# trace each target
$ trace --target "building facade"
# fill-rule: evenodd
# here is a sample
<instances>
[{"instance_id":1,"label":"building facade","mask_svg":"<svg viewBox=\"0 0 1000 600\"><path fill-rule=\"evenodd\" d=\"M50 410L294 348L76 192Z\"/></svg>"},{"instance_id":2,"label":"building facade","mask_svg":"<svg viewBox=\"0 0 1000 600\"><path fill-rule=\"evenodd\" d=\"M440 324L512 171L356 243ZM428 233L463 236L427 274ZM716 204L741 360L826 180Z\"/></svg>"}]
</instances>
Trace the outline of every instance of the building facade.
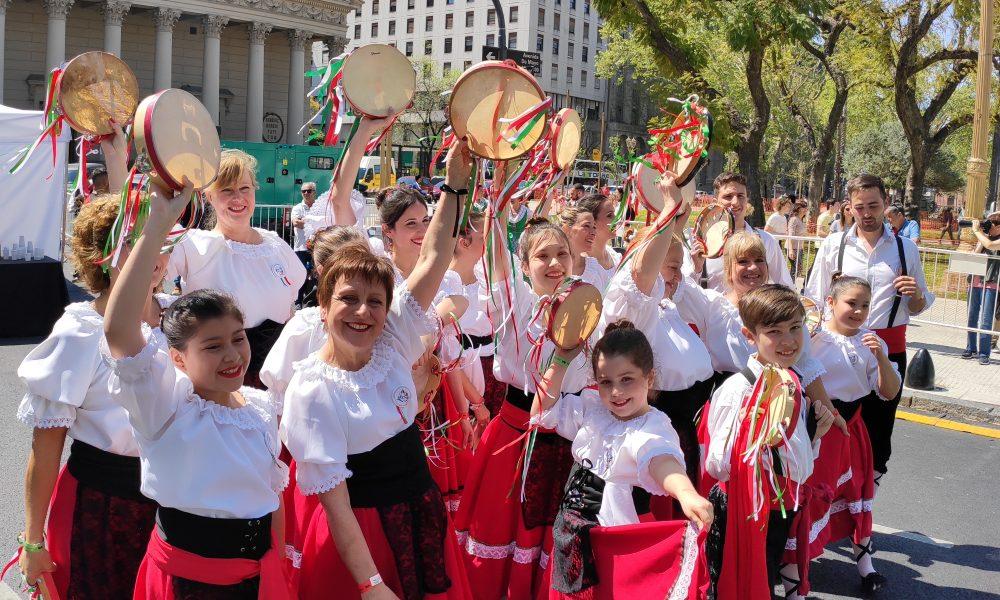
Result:
<instances>
[{"instance_id":1,"label":"building facade","mask_svg":"<svg viewBox=\"0 0 1000 600\"><path fill-rule=\"evenodd\" d=\"M602 21L589 0L533 0L523 3L508 2L502 3L506 24L508 48L539 53L541 60L541 75L536 77L546 94L552 96L556 109L568 106L577 109L586 124L582 146L587 152L600 146L601 115L605 118L606 137L632 135L645 138L648 118L653 114L648 97L639 85L625 78L619 84L596 77L596 56L602 46L599 30ZM371 43L392 44L414 61L425 57L437 64L441 71L463 71L484 58L484 47L498 46L498 19L491 0L365 0L347 16L348 49Z\"/></svg>"},{"instance_id":2,"label":"building facade","mask_svg":"<svg viewBox=\"0 0 1000 600\"><path fill-rule=\"evenodd\" d=\"M3 76L0 101L10 107L39 110L43 106L47 72L81 52L102 49L120 56L134 70L142 96L170 87L185 89L199 97L214 117L223 139L301 143L298 130L308 116L304 73L311 65L313 52L306 53L307 45L324 44L337 53L346 45L347 14L356 7L357 0L118 0L0 0L0 72Z\"/></svg>"}]
</instances>

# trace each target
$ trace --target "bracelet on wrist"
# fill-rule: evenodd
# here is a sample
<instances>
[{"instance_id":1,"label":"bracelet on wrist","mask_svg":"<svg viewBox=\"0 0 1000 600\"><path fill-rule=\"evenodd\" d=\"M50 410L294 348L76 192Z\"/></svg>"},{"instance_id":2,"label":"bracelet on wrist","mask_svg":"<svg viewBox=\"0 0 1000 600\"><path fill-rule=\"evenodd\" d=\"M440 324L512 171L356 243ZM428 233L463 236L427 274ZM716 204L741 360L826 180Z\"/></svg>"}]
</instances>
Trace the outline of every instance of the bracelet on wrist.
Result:
<instances>
[{"instance_id":1,"label":"bracelet on wrist","mask_svg":"<svg viewBox=\"0 0 1000 600\"><path fill-rule=\"evenodd\" d=\"M369 591L375 587L383 583L383 580L380 574L376 572L376 573L363 583L359 584L358 587L359 593L363 595L365 593Z\"/></svg>"},{"instance_id":2,"label":"bracelet on wrist","mask_svg":"<svg viewBox=\"0 0 1000 600\"><path fill-rule=\"evenodd\" d=\"M553 355L553 363L560 366L565 367L569 367L570 363L571 362L558 355Z\"/></svg>"},{"instance_id":3,"label":"bracelet on wrist","mask_svg":"<svg viewBox=\"0 0 1000 600\"><path fill-rule=\"evenodd\" d=\"M460 198L460 197L468 195L468 189L464 189L456 190L446 183L441 185L442 192L454 195Z\"/></svg>"},{"instance_id":4,"label":"bracelet on wrist","mask_svg":"<svg viewBox=\"0 0 1000 600\"><path fill-rule=\"evenodd\" d=\"M45 544L44 535L41 543L32 543L27 541L24 533L20 533L17 538L18 545L26 552L32 553L41 551L45 549Z\"/></svg>"}]
</instances>

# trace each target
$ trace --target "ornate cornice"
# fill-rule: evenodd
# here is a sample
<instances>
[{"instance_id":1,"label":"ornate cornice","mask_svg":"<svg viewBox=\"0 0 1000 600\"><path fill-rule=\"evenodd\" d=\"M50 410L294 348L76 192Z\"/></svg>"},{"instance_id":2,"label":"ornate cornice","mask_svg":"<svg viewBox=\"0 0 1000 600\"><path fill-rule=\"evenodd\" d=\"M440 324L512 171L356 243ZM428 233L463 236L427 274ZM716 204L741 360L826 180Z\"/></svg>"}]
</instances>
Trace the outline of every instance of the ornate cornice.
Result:
<instances>
[{"instance_id":1,"label":"ornate cornice","mask_svg":"<svg viewBox=\"0 0 1000 600\"><path fill-rule=\"evenodd\" d=\"M202 22L205 35L208 37L220 38L222 29L228 24L229 18L219 15L204 15L202 18Z\"/></svg>"},{"instance_id":2,"label":"ornate cornice","mask_svg":"<svg viewBox=\"0 0 1000 600\"><path fill-rule=\"evenodd\" d=\"M157 31L172 31L173 28L181 15L181 11L174 9L161 7L156 9L153 19Z\"/></svg>"},{"instance_id":3,"label":"ornate cornice","mask_svg":"<svg viewBox=\"0 0 1000 600\"><path fill-rule=\"evenodd\" d=\"M256 22L248 24L248 37L251 44L262 45L264 44L268 35L272 29L272 25Z\"/></svg>"},{"instance_id":4,"label":"ornate cornice","mask_svg":"<svg viewBox=\"0 0 1000 600\"><path fill-rule=\"evenodd\" d=\"M299 2L291 0L223 0L227 4L243 8L255 9L289 16L293 16L318 22L337 25L346 25L346 14L352 9L346 4L336 4L315 0L311 2Z\"/></svg>"},{"instance_id":5,"label":"ornate cornice","mask_svg":"<svg viewBox=\"0 0 1000 600\"><path fill-rule=\"evenodd\" d=\"M66 18L75 0L43 0L43 6L47 14L51 18Z\"/></svg>"},{"instance_id":6,"label":"ornate cornice","mask_svg":"<svg viewBox=\"0 0 1000 600\"><path fill-rule=\"evenodd\" d=\"M103 4L99 8L104 17L105 24L122 26L125 17L131 9L131 3L123 0L109 0Z\"/></svg>"}]
</instances>

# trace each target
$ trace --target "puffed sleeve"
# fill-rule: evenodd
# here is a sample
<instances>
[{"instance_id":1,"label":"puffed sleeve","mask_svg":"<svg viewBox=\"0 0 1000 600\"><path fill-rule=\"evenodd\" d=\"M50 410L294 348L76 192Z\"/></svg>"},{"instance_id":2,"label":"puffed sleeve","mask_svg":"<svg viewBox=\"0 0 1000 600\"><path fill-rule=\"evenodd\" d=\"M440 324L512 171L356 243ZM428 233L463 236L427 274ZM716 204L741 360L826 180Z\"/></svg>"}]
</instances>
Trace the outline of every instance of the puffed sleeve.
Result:
<instances>
[{"instance_id":1,"label":"puffed sleeve","mask_svg":"<svg viewBox=\"0 0 1000 600\"><path fill-rule=\"evenodd\" d=\"M582 427L585 420L586 410L588 402L595 402L592 398L588 399L584 396L592 392L585 390L583 394L563 394L553 407L541 413L539 423L543 427L550 429L555 429L560 436L572 441Z\"/></svg>"},{"instance_id":2,"label":"puffed sleeve","mask_svg":"<svg viewBox=\"0 0 1000 600\"><path fill-rule=\"evenodd\" d=\"M447 298L452 296L465 297L465 292L460 275L456 271L449 270L445 274L439 289L431 304L435 306Z\"/></svg>"},{"instance_id":3,"label":"puffed sleeve","mask_svg":"<svg viewBox=\"0 0 1000 600\"><path fill-rule=\"evenodd\" d=\"M27 389L18 409L17 418L22 422L35 428L70 427L75 422L77 409L81 406L93 381L95 373L101 361L100 341L103 336L101 320L95 315L92 320L73 314L68 310L55 324L49 337L29 352L18 368L17 373Z\"/></svg>"},{"instance_id":4,"label":"puffed sleeve","mask_svg":"<svg viewBox=\"0 0 1000 600\"><path fill-rule=\"evenodd\" d=\"M420 305L408 289L405 282L396 287L393 294L393 300L386 321L384 333L389 337L390 344L410 363L415 362L425 350L421 336L435 334L438 330L438 322L432 311L422 309Z\"/></svg>"},{"instance_id":5,"label":"puffed sleeve","mask_svg":"<svg viewBox=\"0 0 1000 600\"><path fill-rule=\"evenodd\" d=\"M707 426L710 438L710 442L705 461L706 471L720 482L728 481L730 472L730 462L732 450L735 440L737 420L743 396L749 388L749 384L741 374L735 374L725 381L713 394L709 409Z\"/></svg>"},{"instance_id":6,"label":"puffed sleeve","mask_svg":"<svg viewBox=\"0 0 1000 600\"><path fill-rule=\"evenodd\" d=\"M613 277L606 291L602 311L602 321L599 330L603 331L607 326L621 319L628 319L639 331L650 332L655 330L659 316L658 307L658 298L662 298L664 293L664 283L662 277L657 276L650 295L645 294L637 287L631 268L624 268Z\"/></svg>"},{"instance_id":7,"label":"puffed sleeve","mask_svg":"<svg viewBox=\"0 0 1000 600\"><path fill-rule=\"evenodd\" d=\"M267 388L272 400L278 408L280 416L286 389L292 377L294 362L304 359L317 349L324 339L319 309L313 307L300 310L286 323L280 335L266 357L260 372L260 379Z\"/></svg>"},{"instance_id":8,"label":"puffed sleeve","mask_svg":"<svg viewBox=\"0 0 1000 600\"><path fill-rule=\"evenodd\" d=\"M280 436L296 462L296 478L300 491L306 495L320 494L335 488L352 475L347 466L347 429L342 409L343 404L330 396L321 378L313 376L304 365L308 360L297 364L286 398L283 417L280 423Z\"/></svg>"},{"instance_id":9,"label":"puffed sleeve","mask_svg":"<svg viewBox=\"0 0 1000 600\"><path fill-rule=\"evenodd\" d=\"M113 371L109 379L109 389L112 396L127 411L130 423L137 435L152 440L157 439L176 412L180 401L187 398L194 391L188 377L179 374L172 361L165 343L156 335L149 333L144 346L136 356L113 359L105 346L104 351Z\"/></svg>"},{"instance_id":10,"label":"puffed sleeve","mask_svg":"<svg viewBox=\"0 0 1000 600\"><path fill-rule=\"evenodd\" d=\"M188 250L192 244L190 236L194 232L189 232L185 239L175 245L171 251L165 273L165 279L168 283L168 288L173 288L173 281L179 277L185 279L189 271L188 258Z\"/></svg>"},{"instance_id":11,"label":"puffed sleeve","mask_svg":"<svg viewBox=\"0 0 1000 600\"><path fill-rule=\"evenodd\" d=\"M683 468L685 464L683 452L680 446L679 438L666 414L656 411L651 411L650 416L644 427L640 430L629 434L628 445L628 451L633 454L637 468L637 479L640 486L652 494L659 495L666 495L661 482L656 480L650 472L650 463L654 458L665 455L673 457Z\"/></svg>"},{"instance_id":12,"label":"puffed sleeve","mask_svg":"<svg viewBox=\"0 0 1000 600\"><path fill-rule=\"evenodd\" d=\"M803 339L802 350L796 362L793 367L800 378L803 389L827 372L820 361L813 357L811 346L811 337L803 326L802 333Z\"/></svg>"}]
</instances>

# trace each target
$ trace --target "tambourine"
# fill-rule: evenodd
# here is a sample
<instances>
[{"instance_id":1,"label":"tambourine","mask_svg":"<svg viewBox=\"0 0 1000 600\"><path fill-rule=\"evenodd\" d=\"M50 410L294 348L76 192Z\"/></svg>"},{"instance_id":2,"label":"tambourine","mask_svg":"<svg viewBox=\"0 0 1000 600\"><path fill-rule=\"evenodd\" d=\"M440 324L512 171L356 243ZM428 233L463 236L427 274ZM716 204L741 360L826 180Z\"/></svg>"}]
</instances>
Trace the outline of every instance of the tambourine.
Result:
<instances>
[{"instance_id":1,"label":"tambourine","mask_svg":"<svg viewBox=\"0 0 1000 600\"><path fill-rule=\"evenodd\" d=\"M726 243L735 230L735 217L729 208L714 203L704 208L696 220L693 231L695 239L705 245L705 258L716 258L722 255Z\"/></svg>"},{"instance_id":2,"label":"tambourine","mask_svg":"<svg viewBox=\"0 0 1000 600\"><path fill-rule=\"evenodd\" d=\"M645 161L637 161L632 169L633 187L634 193L640 204L637 208L644 208L650 212L658 215L665 210L672 210L677 207L671 203L669 207L664 204L670 199L664 198L657 185L662 176L660 172L646 164L653 156L648 154Z\"/></svg>"},{"instance_id":3,"label":"tambourine","mask_svg":"<svg viewBox=\"0 0 1000 600\"><path fill-rule=\"evenodd\" d=\"M767 416L763 421L766 430L762 432L765 437L764 443L772 447L779 447L784 444L784 439L790 438L799 420L802 398L801 391L796 376L789 370L783 369L772 366L766 366L760 376L762 385L759 405Z\"/></svg>"},{"instance_id":4,"label":"tambourine","mask_svg":"<svg viewBox=\"0 0 1000 600\"><path fill-rule=\"evenodd\" d=\"M442 371L440 359L434 354L430 354L427 362L425 366L427 378L419 393L419 400L418 409L422 410L431 403L435 395L438 391L441 385L444 375Z\"/></svg>"},{"instance_id":5,"label":"tambourine","mask_svg":"<svg viewBox=\"0 0 1000 600\"><path fill-rule=\"evenodd\" d=\"M135 75L123 60L112 54L93 50L77 56L67 63L59 77L57 98L60 112L73 129L83 134L95 137L113 134L112 121L123 127L132 121L139 101L139 89Z\"/></svg>"},{"instance_id":6,"label":"tambourine","mask_svg":"<svg viewBox=\"0 0 1000 600\"><path fill-rule=\"evenodd\" d=\"M814 336L819 331L822 324L823 316L823 310L815 301L808 297L802 295L801 303L805 312L804 324L810 336Z\"/></svg>"},{"instance_id":7,"label":"tambourine","mask_svg":"<svg viewBox=\"0 0 1000 600\"><path fill-rule=\"evenodd\" d=\"M573 349L588 339L596 328L600 319L603 304L601 293L596 287L579 279L572 279L555 294L548 313L547 326L547 334L556 346L565 350Z\"/></svg>"},{"instance_id":8,"label":"tambourine","mask_svg":"<svg viewBox=\"0 0 1000 600\"><path fill-rule=\"evenodd\" d=\"M550 161L561 171L567 169L572 165L577 156L581 144L583 124L578 112L571 108L563 108L554 117L551 124Z\"/></svg>"},{"instance_id":9,"label":"tambourine","mask_svg":"<svg viewBox=\"0 0 1000 600\"><path fill-rule=\"evenodd\" d=\"M221 145L215 125L207 110L196 97L185 91L177 89L167 89L145 98L137 109L134 129L136 149L141 170L147 174L151 181L175 190L183 189L185 176L193 183L195 191L201 191L214 181L218 173L221 156Z\"/></svg>"},{"instance_id":10,"label":"tambourine","mask_svg":"<svg viewBox=\"0 0 1000 600\"><path fill-rule=\"evenodd\" d=\"M684 151L679 157L675 158L669 169L677 175L677 186L682 187L694 179L700 169L708 164L707 152L711 144L711 131L714 123L710 113L706 111L701 116L708 121L707 125L708 135L700 129L689 130L681 133L682 138L686 140ZM674 126L680 126L684 121L683 113L675 119Z\"/></svg>"},{"instance_id":11,"label":"tambourine","mask_svg":"<svg viewBox=\"0 0 1000 600\"><path fill-rule=\"evenodd\" d=\"M457 138L466 140L472 153L480 157L493 160L510 160L526 154L546 133L546 116L544 111L515 144L503 135L506 128L516 120L545 102L546 97L542 89L532 75L512 61L483 61L465 71L456 82L450 96L448 112L450 123Z\"/></svg>"},{"instance_id":12,"label":"tambourine","mask_svg":"<svg viewBox=\"0 0 1000 600\"><path fill-rule=\"evenodd\" d=\"M409 59L395 47L383 44L369 44L352 51L344 60L342 68L342 86L344 94L354 113L373 118L386 118L398 114L410 106L416 90L416 74L413 66Z\"/></svg>"}]
</instances>

